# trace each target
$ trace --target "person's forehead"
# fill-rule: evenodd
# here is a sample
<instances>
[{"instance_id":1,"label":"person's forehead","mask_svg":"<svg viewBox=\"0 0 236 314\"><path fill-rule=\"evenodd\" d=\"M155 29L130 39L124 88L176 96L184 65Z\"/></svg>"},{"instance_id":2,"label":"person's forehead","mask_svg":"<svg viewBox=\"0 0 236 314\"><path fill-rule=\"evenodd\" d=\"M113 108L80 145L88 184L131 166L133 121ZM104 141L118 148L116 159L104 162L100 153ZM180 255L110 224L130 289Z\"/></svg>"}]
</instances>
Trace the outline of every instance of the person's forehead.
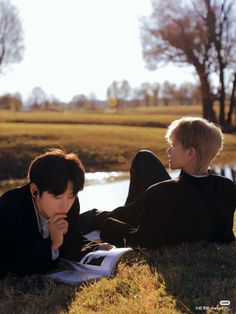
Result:
<instances>
[{"instance_id":1,"label":"person's forehead","mask_svg":"<svg viewBox=\"0 0 236 314\"><path fill-rule=\"evenodd\" d=\"M67 190L72 189L73 189L73 182L69 180L67 184Z\"/></svg>"},{"instance_id":2,"label":"person's forehead","mask_svg":"<svg viewBox=\"0 0 236 314\"><path fill-rule=\"evenodd\" d=\"M178 142L178 139L175 132L173 132L171 136L171 142Z\"/></svg>"}]
</instances>

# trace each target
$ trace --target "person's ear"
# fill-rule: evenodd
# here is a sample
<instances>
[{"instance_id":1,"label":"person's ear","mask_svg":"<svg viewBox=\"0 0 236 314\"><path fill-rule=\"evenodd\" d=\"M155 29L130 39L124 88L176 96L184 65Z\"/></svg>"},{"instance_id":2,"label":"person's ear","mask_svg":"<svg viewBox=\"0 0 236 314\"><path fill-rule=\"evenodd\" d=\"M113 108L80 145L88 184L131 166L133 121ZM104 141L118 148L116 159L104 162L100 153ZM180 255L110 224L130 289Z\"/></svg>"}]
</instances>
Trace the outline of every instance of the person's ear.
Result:
<instances>
[{"instance_id":1,"label":"person's ear","mask_svg":"<svg viewBox=\"0 0 236 314\"><path fill-rule=\"evenodd\" d=\"M197 153L195 148L193 147L189 147L187 153L188 159L191 161L196 159Z\"/></svg>"},{"instance_id":2,"label":"person's ear","mask_svg":"<svg viewBox=\"0 0 236 314\"><path fill-rule=\"evenodd\" d=\"M38 195L39 191L38 193L38 188L36 184L34 183L30 183L30 189L32 197L34 198Z\"/></svg>"}]
</instances>

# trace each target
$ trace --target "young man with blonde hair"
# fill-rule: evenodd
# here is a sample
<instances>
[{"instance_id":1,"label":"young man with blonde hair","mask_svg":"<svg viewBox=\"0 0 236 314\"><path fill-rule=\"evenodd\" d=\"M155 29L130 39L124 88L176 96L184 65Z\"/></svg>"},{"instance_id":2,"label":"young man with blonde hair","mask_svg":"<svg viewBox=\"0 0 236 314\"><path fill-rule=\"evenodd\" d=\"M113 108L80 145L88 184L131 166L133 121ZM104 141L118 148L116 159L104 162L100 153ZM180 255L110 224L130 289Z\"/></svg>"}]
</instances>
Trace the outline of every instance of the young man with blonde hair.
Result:
<instances>
[{"instance_id":1,"label":"young man with blonde hair","mask_svg":"<svg viewBox=\"0 0 236 314\"><path fill-rule=\"evenodd\" d=\"M101 225L101 238L118 246L130 245L151 248L157 248L163 245L202 240L227 243L234 240L233 227L233 217L236 204L236 185L230 180L224 177L212 174L209 169L213 160L223 146L223 135L220 128L204 119L189 117L185 117L172 122L167 130L166 139L170 145L167 151L169 166L171 170L181 169L179 177L175 179L171 179L168 173L157 157L151 151L143 150L138 152L132 162L130 173L131 177L129 191L125 206L120 207L106 214ZM100 215L105 215L103 211Z\"/></svg>"}]
</instances>

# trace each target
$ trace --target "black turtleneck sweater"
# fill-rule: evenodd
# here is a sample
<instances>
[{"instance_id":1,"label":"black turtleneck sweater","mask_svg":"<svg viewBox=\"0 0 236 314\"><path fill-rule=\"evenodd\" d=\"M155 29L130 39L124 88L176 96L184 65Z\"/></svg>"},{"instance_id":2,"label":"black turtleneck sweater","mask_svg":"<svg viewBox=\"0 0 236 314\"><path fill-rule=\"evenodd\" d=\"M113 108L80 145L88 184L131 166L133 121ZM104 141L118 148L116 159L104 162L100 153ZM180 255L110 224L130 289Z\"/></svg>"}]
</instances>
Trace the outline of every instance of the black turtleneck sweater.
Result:
<instances>
[{"instance_id":1,"label":"black turtleneck sweater","mask_svg":"<svg viewBox=\"0 0 236 314\"><path fill-rule=\"evenodd\" d=\"M139 210L135 212L135 203L132 204L131 209L134 214L133 217L134 221L139 220L138 227L136 222L132 224L132 215L129 215L129 206L124 207L124 211L121 207L105 221L101 231L102 239L122 246L125 240L127 245L151 248L157 248L163 245L203 240L226 243L234 240L233 227L233 221L234 211L236 207L236 185L230 180L224 177L212 174L205 177L197 177L191 176L182 171L176 180L171 179L153 185L147 189L143 198L138 203ZM127 215L128 219L124 218Z\"/></svg>"}]
</instances>

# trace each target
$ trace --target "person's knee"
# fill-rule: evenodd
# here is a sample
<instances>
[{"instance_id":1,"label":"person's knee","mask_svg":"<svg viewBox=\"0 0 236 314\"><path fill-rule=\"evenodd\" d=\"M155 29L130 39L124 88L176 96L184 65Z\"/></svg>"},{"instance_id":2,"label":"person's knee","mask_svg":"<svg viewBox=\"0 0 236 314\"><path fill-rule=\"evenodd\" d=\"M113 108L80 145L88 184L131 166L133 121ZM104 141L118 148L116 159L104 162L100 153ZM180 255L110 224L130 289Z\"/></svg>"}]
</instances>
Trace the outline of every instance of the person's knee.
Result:
<instances>
[{"instance_id":1,"label":"person's knee","mask_svg":"<svg viewBox=\"0 0 236 314\"><path fill-rule=\"evenodd\" d=\"M125 242L124 240L129 231L131 226L119 220L113 218L110 218L106 219L102 226L100 233L100 236L103 242L108 242L118 247L123 247L125 246Z\"/></svg>"},{"instance_id":2,"label":"person's knee","mask_svg":"<svg viewBox=\"0 0 236 314\"><path fill-rule=\"evenodd\" d=\"M156 157L154 153L152 151L143 149L143 150L138 151L133 159L132 164L149 161L153 159L156 159Z\"/></svg>"}]
</instances>

